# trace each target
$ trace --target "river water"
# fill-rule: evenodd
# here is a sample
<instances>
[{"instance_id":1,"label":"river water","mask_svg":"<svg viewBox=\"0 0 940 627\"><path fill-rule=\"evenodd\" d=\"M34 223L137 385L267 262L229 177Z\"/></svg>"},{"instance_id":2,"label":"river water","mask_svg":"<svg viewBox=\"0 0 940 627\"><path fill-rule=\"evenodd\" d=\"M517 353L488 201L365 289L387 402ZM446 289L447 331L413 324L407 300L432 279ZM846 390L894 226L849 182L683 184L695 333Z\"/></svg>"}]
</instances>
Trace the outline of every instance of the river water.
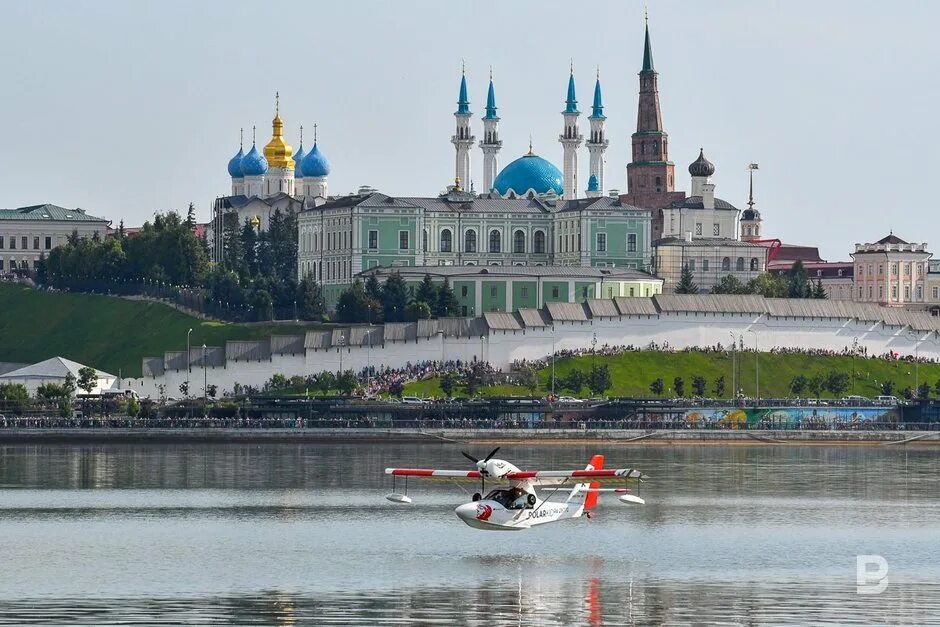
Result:
<instances>
[{"instance_id":1,"label":"river water","mask_svg":"<svg viewBox=\"0 0 940 627\"><path fill-rule=\"evenodd\" d=\"M507 445L498 454L523 468L582 467L594 452L606 454L608 466L636 467L652 477L640 490L647 506L626 506L604 495L595 518L566 521L516 533L487 533L466 527L451 510L469 497L456 485L409 486L414 506L393 505L382 498L392 488L381 472L387 466L468 467L458 445L407 444L0 445L0 624L131 624L310 625L351 624L528 625L675 624L940 623L940 448L892 446L852 447ZM888 586L881 594L856 594L857 555L881 555L888 564ZM489 447L477 445L469 450L482 457Z\"/></svg>"}]
</instances>

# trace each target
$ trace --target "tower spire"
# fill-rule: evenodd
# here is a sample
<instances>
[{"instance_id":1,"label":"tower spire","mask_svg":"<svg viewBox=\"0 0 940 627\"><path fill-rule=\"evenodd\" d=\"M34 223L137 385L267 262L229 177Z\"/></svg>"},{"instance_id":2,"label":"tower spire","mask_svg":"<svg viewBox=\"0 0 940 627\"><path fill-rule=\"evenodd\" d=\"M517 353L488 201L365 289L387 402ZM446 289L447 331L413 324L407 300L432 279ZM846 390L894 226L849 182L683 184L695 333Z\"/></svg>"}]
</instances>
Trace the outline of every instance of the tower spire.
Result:
<instances>
[{"instance_id":1,"label":"tower spire","mask_svg":"<svg viewBox=\"0 0 940 627\"><path fill-rule=\"evenodd\" d=\"M240 129L240 149L243 149L243 139L244 130L242 126Z\"/></svg>"},{"instance_id":2,"label":"tower spire","mask_svg":"<svg viewBox=\"0 0 940 627\"><path fill-rule=\"evenodd\" d=\"M253 125L252 130L252 137L253 147L256 143L256 127L257 126Z\"/></svg>"},{"instance_id":3,"label":"tower spire","mask_svg":"<svg viewBox=\"0 0 940 627\"><path fill-rule=\"evenodd\" d=\"M314 122L314 143L316 146L318 139L318 124Z\"/></svg>"},{"instance_id":4,"label":"tower spire","mask_svg":"<svg viewBox=\"0 0 940 627\"><path fill-rule=\"evenodd\" d=\"M577 197L578 187L578 150L583 140L583 136L579 133L578 120L580 113L577 107L572 59L567 90L566 107L562 113L563 119L563 132L558 138L563 147L563 197L567 200L571 200Z\"/></svg>"},{"instance_id":5,"label":"tower spire","mask_svg":"<svg viewBox=\"0 0 940 627\"><path fill-rule=\"evenodd\" d=\"M589 153L589 171L588 186L586 192L587 197L592 198L600 197L604 188L605 160L604 154L609 144L605 133L606 117L603 109L601 86L598 67L592 107L592 113L589 117L590 133L586 146Z\"/></svg>"},{"instance_id":6,"label":"tower spire","mask_svg":"<svg viewBox=\"0 0 940 627\"><path fill-rule=\"evenodd\" d=\"M489 83L485 110L485 114L482 119L484 130L483 138L480 144L483 155L483 190L486 194L491 191L497 175L498 165L498 154L502 144L498 134L498 124L499 120L495 98L495 92L492 65L489 69ZM472 180L469 187L473 188Z\"/></svg>"},{"instance_id":7,"label":"tower spire","mask_svg":"<svg viewBox=\"0 0 940 627\"><path fill-rule=\"evenodd\" d=\"M455 118L455 133L450 140L455 148L455 179L460 179L460 184L465 190L471 186L471 158L470 151L476 139L471 134L470 118L471 119L465 70L465 65L462 61L460 86L458 96L457 109L454 114Z\"/></svg>"},{"instance_id":8,"label":"tower spire","mask_svg":"<svg viewBox=\"0 0 940 627\"><path fill-rule=\"evenodd\" d=\"M648 11L645 20L645 36L644 51L642 71L645 72L654 72L653 58L652 53L649 29L648 24Z\"/></svg>"},{"instance_id":9,"label":"tower spire","mask_svg":"<svg viewBox=\"0 0 940 627\"><path fill-rule=\"evenodd\" d=\"M276 91L276 116L279 116L279 91Z\"/></svg>"},{"instance_id":10,"label":"tower spire","mask_svg":"<svg viewBox=\"0 0 940 627\"><path fill-rule=\"evenodd\" d=\"M300 147L302 150L303 144L303 125L300 125L299 129L300 131Z\"/></svg>"}]
</instances>

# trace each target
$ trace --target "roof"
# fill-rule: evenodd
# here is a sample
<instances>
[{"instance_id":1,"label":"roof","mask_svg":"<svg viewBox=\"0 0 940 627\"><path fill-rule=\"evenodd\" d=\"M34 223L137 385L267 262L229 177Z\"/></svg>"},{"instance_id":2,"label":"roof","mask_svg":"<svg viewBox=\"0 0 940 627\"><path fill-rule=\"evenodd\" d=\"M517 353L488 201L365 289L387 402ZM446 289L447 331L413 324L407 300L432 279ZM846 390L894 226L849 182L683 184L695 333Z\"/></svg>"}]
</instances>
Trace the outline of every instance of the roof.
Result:
<instances>
[{"instance_id":1,"label":"roof","mask_svg":"<svg viewBox=\"0 0 940 627\"><path fill-rule=\"evenodd\" d=\"M516 196L526 195L530 190L538 194L554 192L558 196L563 195L563 174L554 164L536 154L528 153L507 164L499 173L493 183L493 187L500 195L505 196L513 192Z\"/></svg>"},{"instance_id":2,"label":"roof","mask_svg":"<svg viewBox=\"0 0 940 627\"><path fill-rule=\"evenodd\" d=\"M876 242L878 244L908 244L909 242L905 241L891 233L887 236L881 239Z\"/></svg>"},{"instance_id":3,"label":"roof","mask_svg":"<svg viewBox=\"0 0 940 627\"><path fill-rule=\"evenodd\" d=\"M696 313L768 313L767 301L762 296L752 295L731 295L727 294L717 295L669 294L661 294L653 297L658 308L662 312L671 313L687 312Z\"/></svg>"},{"instance_id":4,"label":"roof","mask_svg":"<svg viewBox=\"0 0 940 627\"><path fill-rule=\"evenodd\" d=\"M758 243L747 242L728 238L695 238L690 241L683 238L673 237L666 237L653 241L653 247L671 246L690 247L731 247L766 250L766 247Z\"/></svg>"},{"instance_id":5,"label":"roof","mask_svg":"<svg viewBox=\"0 0 940 627\"><path fill-rule=\"evenodd\" d=\"M691 196L675 201L671 205L672 208L698 209L704 209L703 196ZM714 208L718 210L730 210L737 211L738 209L730 203L722 199L716 197L714 200Z\"/></svg>"},{"instance_id":6,"label":"roof","mask_svg":"<svg viewBox=\"0 0 940 627\"><path fill-rule=\"evenodd\" d=\"M416 279L429 275L433 278L438 277L454 278L521 277L543 278L547 277L586 278L613 280L629 280L662 281L662 279L640 271L628 268L612 267L550 266L510 266L412 266L380 267L363 270L357 276L367 277L373 275L380 277L398 273L404 278L410 277Z\"/></svg>"},{"instance_id":7,"label":"roof","mask_svg":"<svg viewBox=\"0 0 940 627\"><path fill-rule=\"evenodd\" d=\"M0 376L0 380L15 379L47 379L64 378L70 373L78 379L80 370L85 367L84 365L62 357L54 357L49 359L8 372ZM116 376L96 369L98 378L114 378Z\"/></svg>"},{"instance_id":8,"label":"roof","mask_svg":"<svg viewBox=\"0 0 940 627\"><path fill-rule=\"evenodd\" d=\"M53 221L92 222L111 223L106 219L97 217L87 214L83 208L69 209L51 204L42 204L12 209L0 209L0 220L30 220Z\"/></svg>"},{"instance_id":9,"label":"roof","mask_svg":"<svg viewBox=\"0 0 940 627\"><path fill-rule=\"evenodd\" d=\"M644 50L642 72L653 72L654 70L653 59L648 25L648 21L645 30L645 35Z\"/></svg>"},{"instance_id":10,"label":"roof","mask_svg":"<svg viewBox=\"0 0 940 627\"><path fill-rule=\"evenodd\" d=\"M808 262L823 262L824 260L820 257L818 247L784 244L780 245L774 257L774 262L788 261L793 262L797 260L803 261L804 265ZM769 241L766 245L769 247L774 243Z\"/></svg>"}]
</instances>

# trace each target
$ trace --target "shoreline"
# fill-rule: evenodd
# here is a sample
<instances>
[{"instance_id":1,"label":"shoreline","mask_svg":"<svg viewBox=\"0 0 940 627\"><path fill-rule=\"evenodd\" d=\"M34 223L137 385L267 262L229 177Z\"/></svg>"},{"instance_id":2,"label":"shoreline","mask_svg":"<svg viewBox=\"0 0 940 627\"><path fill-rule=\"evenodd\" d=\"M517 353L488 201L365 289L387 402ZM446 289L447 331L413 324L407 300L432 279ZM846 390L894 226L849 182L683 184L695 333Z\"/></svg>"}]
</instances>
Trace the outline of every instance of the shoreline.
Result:
<instances>
[{"instance_id":1,"label":"shoreline","mask_svg":"<svg viewBox=\"0 0 940 627\"><path fill-rule=\"evenodd\" d=\"M0 444L47 443L65 444L86 443L425 443L433 442L448 443L528 443L570 445L594 444L598 443L660 446L735 445L868 445L940 445L940 431L828 431L772 430L681 430L479 429L437 429L431 430L358 428L324 429L89 429L0 429Z\"/></svg>"}]
</instances>

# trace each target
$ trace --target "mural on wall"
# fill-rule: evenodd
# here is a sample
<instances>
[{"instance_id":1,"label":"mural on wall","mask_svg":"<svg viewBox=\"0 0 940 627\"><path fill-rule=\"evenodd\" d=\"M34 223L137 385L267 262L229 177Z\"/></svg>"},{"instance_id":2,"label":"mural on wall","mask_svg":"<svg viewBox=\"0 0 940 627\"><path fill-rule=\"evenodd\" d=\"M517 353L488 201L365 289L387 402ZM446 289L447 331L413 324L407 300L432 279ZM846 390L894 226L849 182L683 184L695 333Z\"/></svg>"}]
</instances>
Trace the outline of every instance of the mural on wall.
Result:
<instances>
[{"instance_id":1,"label":"mural on wall","mask_svg":"<svg viewBox=\"0 0 940 627\"><path fill-rule=\"evenodd\" d=\"M841 407L777 407L771 408L703 408L686 410L683 420L691 427L714 427L735 429L752 428L785 428L789 429L846 427L861 426L873 423L897 423L900 419L900 411L894 407L871 407L863 408Z\"/></svg>"}]
</instances>

